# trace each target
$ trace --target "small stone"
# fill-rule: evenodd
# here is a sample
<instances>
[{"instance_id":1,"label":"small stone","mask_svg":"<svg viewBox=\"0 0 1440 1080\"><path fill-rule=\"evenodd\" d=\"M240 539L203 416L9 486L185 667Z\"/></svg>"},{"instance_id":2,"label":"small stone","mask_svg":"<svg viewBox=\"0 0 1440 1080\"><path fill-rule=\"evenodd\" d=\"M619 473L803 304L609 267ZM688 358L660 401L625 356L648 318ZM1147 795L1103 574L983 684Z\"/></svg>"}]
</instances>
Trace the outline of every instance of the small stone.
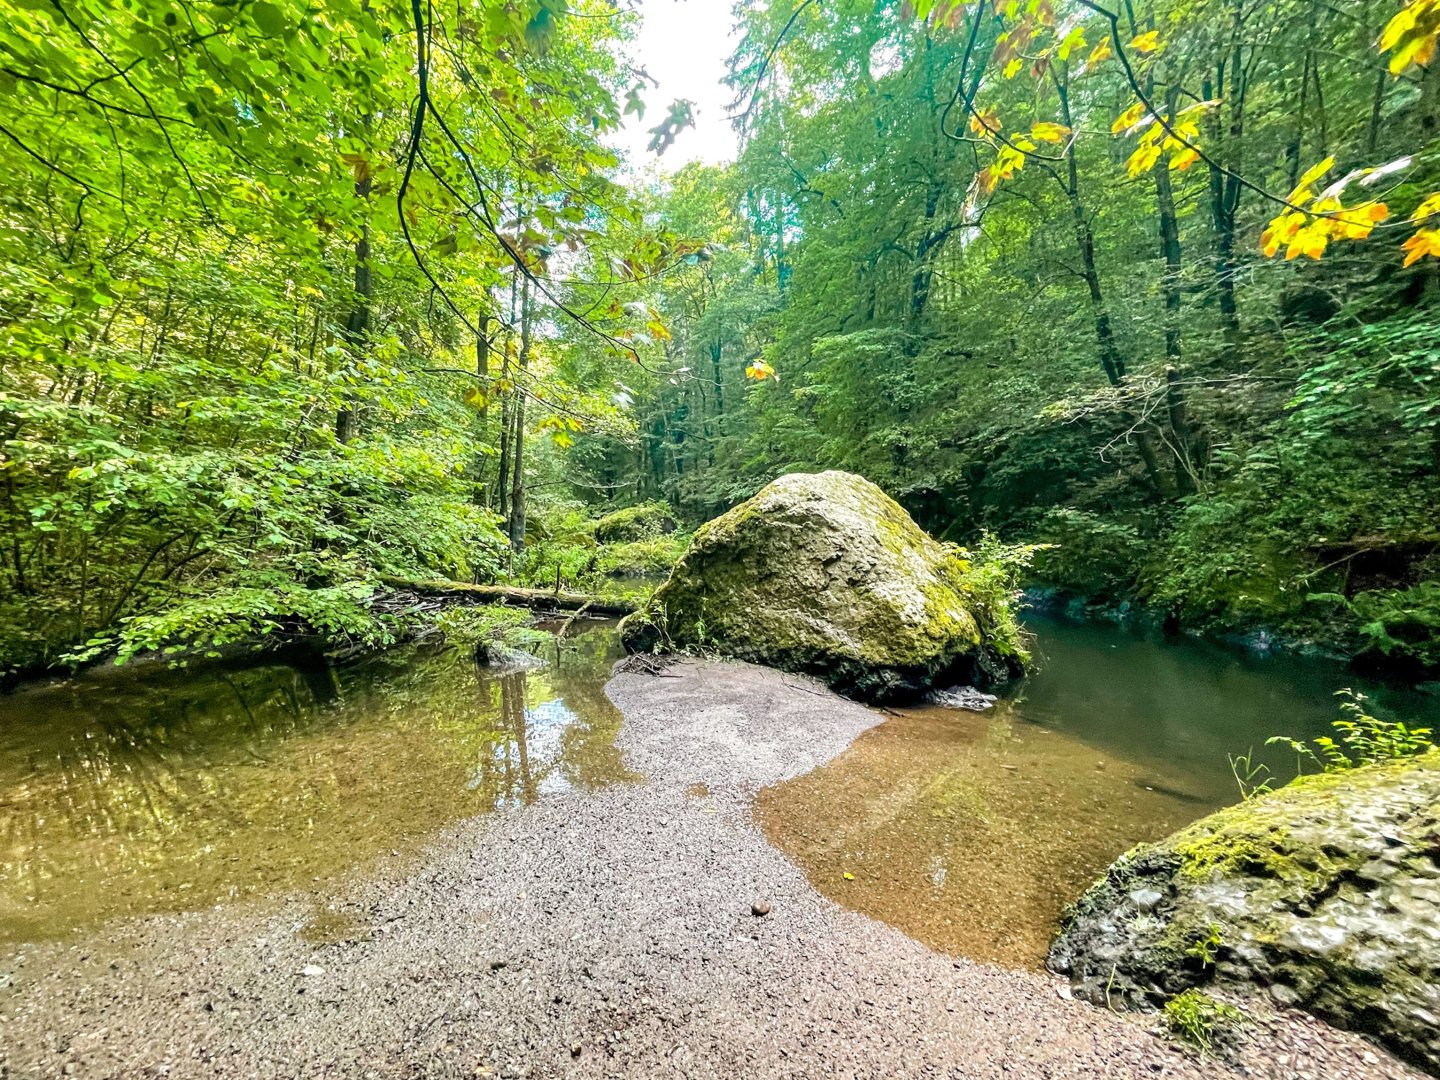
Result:
<instances>
[{"instance_id":1,"label":"small stone","mask_svg":"<svg viewBox=\"0 0 1440 1080\"><path fill-rule=\"evenodd\" d=\"M1137 889L1129 893L1129 898L1136 908L1143 912L1153 911L1163 898L1163 894L1159 890L1151 888Z\"/></svg>"},{"instance_id":2,"label":"small stone","mask_svg":"<svg viewBox=\"0 0 1440 1080\"><path fill-rule=\"evenodd\" d=\"M301 972L302 976L310 977L319 976L325 974L325 970L321 967L312 964L304 967Z\"/></svg>"},{"instance_id":3,"label":"small stone","mask_svg":"<svg viewBox=\"0 0 1440 1080\"><path fill-rule=\"evenodd\" d=\"M570 1053L572 1057L577 1058L581 1055L583 1048L581 1042L575 1042L571 1044Z\"/></svg>"},{"instance_id":4,"label":"small stone","mask_svg":"<svg viewBox=\"0 0 1440 1080\"><path fill-rule=\"evenodd\" d=\"M751 907L752 915L759 917L763 917L771 913L772 907L768 901L763 900L756 900Z\"/></svg>"},{"instance_id":5,"label":"small stone","mask_svg":"<svg viewBox=\"0 0 1440 1080\"><path fill-rule=\"evenodd\" d=\"M506 968L508 965L508 960L504 958L495 958L489 961L489 966L492 971L497 971Z\"/></svg>"}]
</instances>

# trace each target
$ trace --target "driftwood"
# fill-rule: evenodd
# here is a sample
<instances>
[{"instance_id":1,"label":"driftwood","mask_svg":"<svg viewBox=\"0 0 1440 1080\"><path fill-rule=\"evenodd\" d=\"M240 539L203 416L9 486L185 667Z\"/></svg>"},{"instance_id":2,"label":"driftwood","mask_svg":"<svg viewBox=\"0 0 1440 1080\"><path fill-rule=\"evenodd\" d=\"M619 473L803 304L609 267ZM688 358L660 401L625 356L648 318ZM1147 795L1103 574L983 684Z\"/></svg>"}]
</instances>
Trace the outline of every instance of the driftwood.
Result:
<instances>
[{"instance_id":1,"label":"driftwood","mask_svg":"<svg viewBox=\"0 0 1440 1080\"><path fill-rule=\"evenodd\" d=\"M571 592L495 585L479 585L447 580L413 581L387 577L386 585L426 596L485 603L507 603L539 609L578 612L582 610L599 615L622 616L634 612L638 606L635 602L616 599L603 600L589 595Z\"/></svg>"}]
</instances>

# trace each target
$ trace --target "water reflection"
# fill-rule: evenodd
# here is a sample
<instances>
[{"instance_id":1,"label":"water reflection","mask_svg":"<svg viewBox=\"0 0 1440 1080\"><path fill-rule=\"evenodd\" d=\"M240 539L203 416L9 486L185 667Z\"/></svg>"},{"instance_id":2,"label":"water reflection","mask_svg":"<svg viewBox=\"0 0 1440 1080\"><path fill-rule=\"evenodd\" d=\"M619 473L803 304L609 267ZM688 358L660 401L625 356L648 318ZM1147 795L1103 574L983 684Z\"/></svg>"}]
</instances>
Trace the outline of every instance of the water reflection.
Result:
<instances>
[{"instance_id":1,"label":"water reflection","mask_svg":"<svg viewBox=\"0 0 1440 1080\"><path fill-rule=\"evenodd\" d=\"M602 692L618 648L613 626L604 625L547 646L548 668L497 675L456 651L399 650L341 669L270 665L235 671L112 673L0 698L0 940L46 936L117 915L202 908L222 899L273 892L325 880L365 860L425 839L448 821L528 803L550 794L630 779L615 743L621 717Z\"/></svg>"}]
</instances>

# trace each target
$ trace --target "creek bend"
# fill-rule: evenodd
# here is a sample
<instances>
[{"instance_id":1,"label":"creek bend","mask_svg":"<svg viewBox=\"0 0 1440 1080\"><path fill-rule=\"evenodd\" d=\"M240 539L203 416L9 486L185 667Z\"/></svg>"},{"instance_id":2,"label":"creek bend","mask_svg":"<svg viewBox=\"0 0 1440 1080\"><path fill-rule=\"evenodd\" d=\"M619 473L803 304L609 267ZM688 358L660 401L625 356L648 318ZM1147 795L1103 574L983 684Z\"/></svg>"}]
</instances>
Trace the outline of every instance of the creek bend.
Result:
<instances>
[{"instance_id":1,"label":"creek bend","mask_svg":"<svg viewBox=\"0 0 1440 1080\"><path fill-rule=\"evenodd\" d=\"M108 672L0 697L0 940L15 942L69 936L117 917L203 909L217 903L324 888L376 859L406 856L454 821L643 777L628 769L616 740L623 720L603 691L619 649L613 624L591 621L563 642L539 646L546 668L496 675L456 652L404 648L336 669L304 670L271 663L238 670ZM819 891L945 952L1020 967L1038 967L1061 908L1133 842L1157 838L1239 797L1225 755L1253 747L1285 777L1286 756L1261 750L1267 735L1321 735L1334 715L1333 690L1348 685L1374 693L1379 706L1400 717L1424 715L1420 696L1368 685L1335 665L1280 656L1256 659L1193 641L1163 643L1099 625L1076 626L1036 619L1040 669L986 715L925 708L894 710L830 764L759 793L754 814L771 841L799 864ZM349 930L320 922L304 931L318 939Z\"/></svg>"}]
</instances>

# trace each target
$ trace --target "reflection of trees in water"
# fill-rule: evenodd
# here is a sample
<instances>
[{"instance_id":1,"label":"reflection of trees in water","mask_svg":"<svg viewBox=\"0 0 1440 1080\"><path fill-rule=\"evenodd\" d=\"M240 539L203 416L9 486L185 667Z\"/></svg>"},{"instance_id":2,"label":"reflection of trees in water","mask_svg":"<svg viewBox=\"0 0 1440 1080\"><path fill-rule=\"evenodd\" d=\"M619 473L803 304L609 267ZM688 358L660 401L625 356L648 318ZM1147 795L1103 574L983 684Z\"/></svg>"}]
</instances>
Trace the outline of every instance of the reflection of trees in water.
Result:
<instances>
[{"instance_id":1,"label":"reflection of trees in water","mask_svg":"<svg viewBox=\"0 0 1440 1080\"><path fill-rule=\"evenodd\" d=\"M58 813L100 828L120 829L139 815L162 827L174 821L194 799L207 797L207 789L196 763L216 764L247 759L268 763L259 748L302 728L313 709L313 682L290 669L269 667L236 673L215 672L180 686L171 672L154 685L128 681L89 692L69 687L16 702L25 712L25 724L5 722L12 740L24 740L24 747L6 747L0 755L0 776L4 782L0 803L9 833L37 812L51 818Z\"/></svg>"},{"instance_id":2,"label":"reflection of trees in water","mask_svg":"<svg viewBox=\"0 0 1440 1080\"><path fill-rule=\"evenodd\" d=\"M9 920L82 919L124 911L162 910L306 881L328 869L340 869L456 818L533 801L554 786L595 785L627 776L613 742L620 716L602 692L614 654L613 636L583 634L565 643L546 670L499 674L454 651L399 650L349 666L137 673L0 699L0 938Z\"/></svg>"},{"instance_id":3,"label":"reflection of trees in water","mask_svg":"<svg viewBox=\"0 0 1440 1080\"><path fill-rule=\"evenodd\" d=\"M490 710L495 710L497 721L490 735L477 750L476 770L471 782L471 788L482 794L492 810L519 803L531 804L537 796L539 781L553 768L553 763L541 764L539 777L532 765L529 749L527 703L528 675L521 670L494 676L477 657L472 663L478 683L478 696Z\"/></svg>"}]
</instances>

